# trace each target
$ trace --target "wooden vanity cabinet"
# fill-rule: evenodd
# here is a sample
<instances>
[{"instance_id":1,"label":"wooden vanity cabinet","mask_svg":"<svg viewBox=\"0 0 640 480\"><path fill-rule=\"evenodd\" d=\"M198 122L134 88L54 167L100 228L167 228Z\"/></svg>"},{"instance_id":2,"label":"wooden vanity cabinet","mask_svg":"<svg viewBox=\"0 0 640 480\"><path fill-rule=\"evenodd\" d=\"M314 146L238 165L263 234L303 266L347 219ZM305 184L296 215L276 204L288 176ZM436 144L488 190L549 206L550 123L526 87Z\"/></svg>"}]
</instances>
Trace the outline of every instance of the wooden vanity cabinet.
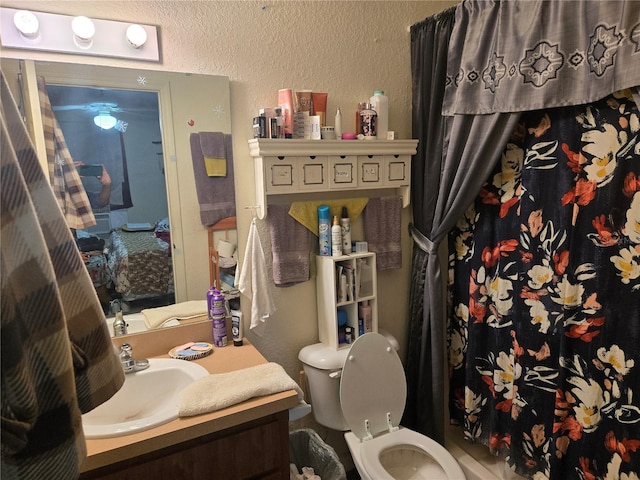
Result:
<instances>
[{"instance_id":1,"label":"wooden vanity cabinet","mask_svg":"<svg viewBox=\"0 0 640 480\"><path fill-rule=\"evenodd\" d=\"M168 480L185 479L230 480L250 479L279 480L289 479L289 450L288 411L282 411L250 422L213 433L169 447L84 473L80 476L80 480Z\"/></svg>"}]
</instances>

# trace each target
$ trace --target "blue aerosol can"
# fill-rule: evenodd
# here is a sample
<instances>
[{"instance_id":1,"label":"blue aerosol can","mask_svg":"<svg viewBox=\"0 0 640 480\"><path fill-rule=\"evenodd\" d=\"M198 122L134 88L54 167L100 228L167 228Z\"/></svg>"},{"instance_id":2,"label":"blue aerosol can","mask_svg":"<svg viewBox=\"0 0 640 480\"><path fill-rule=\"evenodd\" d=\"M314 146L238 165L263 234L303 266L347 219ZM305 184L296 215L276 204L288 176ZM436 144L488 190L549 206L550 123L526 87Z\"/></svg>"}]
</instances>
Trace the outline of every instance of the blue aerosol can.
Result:
<instances>
[{"instance_id":1,"label":"blue aerosol can","mask_svg":"<svg viewBox=\"0 0 640 480\"><path fill-rule=\"evenodd\" d=\"M328 205L320 205L317 210L318 214L318 219L319 253L322 256L331 256L332 252L331 233L331 222L330 209Z\"/></svg>"},{"instance_id":2,"label":"blue aerosol can","mask_svg":"<svg viewBox=\"0 0 640 480\"><path fill-rule=\"evenodd\" d=\"M212 324L214 345L217 347L222 347L227 345L226 315L225 298L223 294L214 286L212 286L207 293L207 303L208 317Z\"/></svg>"}]
</instances>

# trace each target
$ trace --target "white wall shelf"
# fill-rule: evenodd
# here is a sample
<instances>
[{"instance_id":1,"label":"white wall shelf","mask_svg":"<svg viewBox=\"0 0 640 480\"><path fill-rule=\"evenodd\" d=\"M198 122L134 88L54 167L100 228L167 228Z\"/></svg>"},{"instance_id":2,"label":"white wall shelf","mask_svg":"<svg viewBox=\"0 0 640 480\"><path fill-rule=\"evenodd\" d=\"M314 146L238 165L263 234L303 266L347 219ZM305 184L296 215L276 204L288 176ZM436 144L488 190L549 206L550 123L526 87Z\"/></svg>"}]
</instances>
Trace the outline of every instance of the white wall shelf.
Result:
<instances>
[{"instance_id":1,"label":"white wall shelf","mask_svg":"<svg viewBox=\"0 0 640 480\"><path fill-rule=\"evenodd\" d=\"M335 349L349 348L350 344L345 341L341 341L341 330L338 324L338 312L342 311L346 316L346 323L344 327L351 327L353 341L366 332L378 332L376 258L375 253L367 252L340 256L316 256L317 266L317 278L316 282L318 313L318 328L320 342L325 344ZM367 325L360 325L360 317L359 310L364 301L371 307L371 323ZM345 273L349 268L353 273L353 283L347 281L347 291L341 296L339 285L341 273Z\"/></svg>"},{"instance_id":2,"label":"white wall shelf","mask_svg":"<svg viewBox=\"0 0 640 480\"><path fill-rule=\"evenodd\" d=\"M379 189L396 189L403 198L403 208L410 204L411 156L416 153L418 140L314 140L274 139L253 139L249 141L250 154L254 159L255 172L257 216L263 220L266 216L266 208L269 196L318 192L326 192L355 191Z\"/></svg>"}]
</instances>

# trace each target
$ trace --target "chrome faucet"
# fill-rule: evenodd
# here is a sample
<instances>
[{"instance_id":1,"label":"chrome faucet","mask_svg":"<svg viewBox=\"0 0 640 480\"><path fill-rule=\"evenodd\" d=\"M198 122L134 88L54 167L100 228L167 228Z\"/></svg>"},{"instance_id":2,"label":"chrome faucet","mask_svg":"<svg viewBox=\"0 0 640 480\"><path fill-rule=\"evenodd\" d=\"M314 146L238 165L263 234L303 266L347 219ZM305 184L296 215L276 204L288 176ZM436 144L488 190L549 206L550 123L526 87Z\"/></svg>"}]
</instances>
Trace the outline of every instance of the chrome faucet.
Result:
<instances>
[{"instance_id":1,"label":"chrome faucet","mask_svg":"<svg viewBox=\"0 0 640 480\"><path fill-rule=\"evenodd\" d=\"M139 371L147 369L149 366L149 360L145 359L137 360L133 357L131 345L127 343L123 343L120 348L120 352L119 355L125 374Z\"/></svg>"}]
</instances>

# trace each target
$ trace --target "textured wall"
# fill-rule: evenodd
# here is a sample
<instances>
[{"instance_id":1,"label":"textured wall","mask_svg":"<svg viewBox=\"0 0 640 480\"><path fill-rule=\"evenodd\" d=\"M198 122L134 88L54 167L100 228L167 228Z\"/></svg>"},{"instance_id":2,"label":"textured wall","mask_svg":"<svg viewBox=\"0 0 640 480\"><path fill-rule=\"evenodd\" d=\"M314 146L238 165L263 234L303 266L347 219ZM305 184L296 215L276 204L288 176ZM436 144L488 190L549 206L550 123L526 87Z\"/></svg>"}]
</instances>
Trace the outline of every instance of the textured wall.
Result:
<instances>
[{"instance_id":1,"label":"textured wall","mask_svg":"<svg viewBox=\"0 0 640 480\"><path fill-rule=\"evenodd\" d=\"M383 88L390 99L390 129L395 130L398 138L409 138L411 134L411 79L409 26L458 2L448 1L171 1L58 1L4 0L2 6L37 10L159 25L162 56L161 65L90 57L59 56L66 61L224 75L230 77L232 126L236 172L240 250L242 254L251 216L243 207L255 203L253 167L248 152L247 141L252 135L251 120L260 107L275 105L279 88L310 89L329 93L327 118L330 125L337 106L342 108L344 129L353 130L355 105L369 97L375 89ZM270 320L265 336L247 335L267 359L280 363L295 379L300 366L296 355L303 346L317 342L315 281L285 289L272 288L278 309L277 315ZM410 270L410 244L405 224L410 220L410 209L405 209L403 217L403 269L383 272L378 279L380 324L400 341L402 357L404 350ZM265 222L258 222L263 241L268 248L268 232ZM248 315L248 301L242 308ZM34 58L46 58L41 55L30 55Z\"/></svg>"}]
</instances>

